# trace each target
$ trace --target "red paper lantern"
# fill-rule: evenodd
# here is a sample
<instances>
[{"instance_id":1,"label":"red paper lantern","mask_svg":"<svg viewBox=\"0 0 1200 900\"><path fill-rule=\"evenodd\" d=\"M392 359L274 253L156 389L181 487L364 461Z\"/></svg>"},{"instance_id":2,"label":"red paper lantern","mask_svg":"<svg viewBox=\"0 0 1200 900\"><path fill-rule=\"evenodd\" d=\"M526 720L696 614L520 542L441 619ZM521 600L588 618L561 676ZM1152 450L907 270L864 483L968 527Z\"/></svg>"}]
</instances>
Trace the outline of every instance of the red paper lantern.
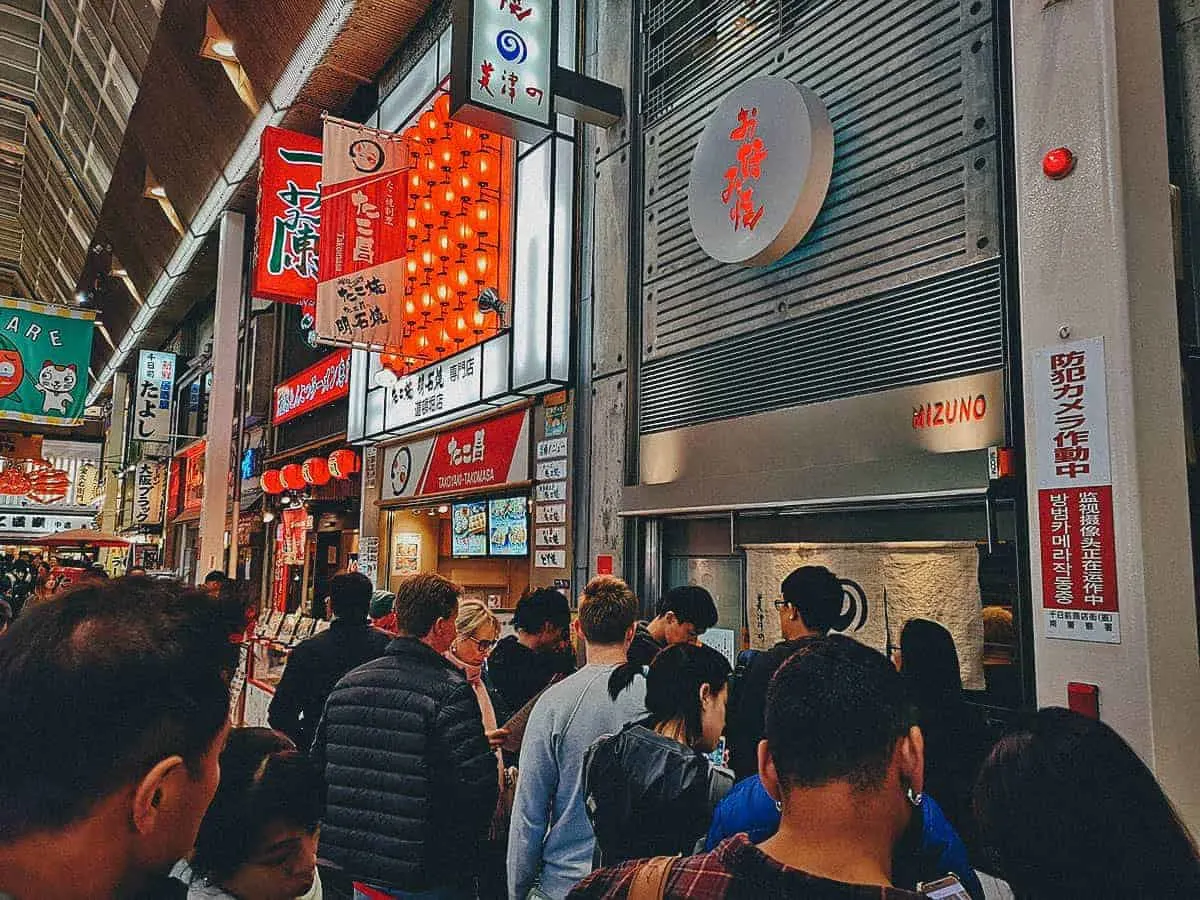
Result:
<instances>
[{"instance_id":1,"label":"red paper lantern","mask_svg":"<svg viewBox=\"0 0 1200 900\"><path fill-rule=\"evenodd\" d=\"M293 490L300 490L304 488L306 484L303 472L303 468L300 464L292 463L283 467L280 473L283 486L288 489Z\"/></svg>"},{"instance_id":2,"label":"red paper lantern","mask_svg":"<svg viewBox=\"0 0 1200 900\"><path fill-rule=\"evenodd\" d=\"M346 479L360 470L360 463L358 454L348 449L342 449L334 452L329 458L329 471L335 478Z\"/></svg>"},{"instance_id":3,"label":"red paper lantern","mask_svg":"<svg viewBox=\"0 0 1200 900\"><path fill-rule=\"evenodd\" d=\"M283 492L284 488L281 478L281 474L279 470L275 469L270 469L263 472L260 478L260 483L264 492L271 495L277 495Z\"/></svg>"},{"instance_id":4,"label":"red paper lantern","mask_svg":"<svg viewBox=\"0 0 1200 900\"><path fill-rule=\"evenodd\" d=\"M330 480L331 474L327 460L323 457L312 457L303 463L302 470L304 479L308 484L319 486L327 484Z\"/></svg>"}]
</instances>

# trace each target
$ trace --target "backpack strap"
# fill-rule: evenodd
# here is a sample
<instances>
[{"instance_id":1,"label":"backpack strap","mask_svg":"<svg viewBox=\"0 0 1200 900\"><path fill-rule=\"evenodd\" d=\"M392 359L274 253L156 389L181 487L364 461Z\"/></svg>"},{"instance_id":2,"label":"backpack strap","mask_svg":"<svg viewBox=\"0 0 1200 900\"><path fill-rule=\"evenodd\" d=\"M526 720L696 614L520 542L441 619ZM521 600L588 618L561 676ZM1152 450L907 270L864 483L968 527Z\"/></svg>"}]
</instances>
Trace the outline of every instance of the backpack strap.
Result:
<instances>
[{"instance_id":1,"label":"backpack strap","mask_svg":"<svg viewBox=\"0 0 1200 900\"><path fill-rule=\"evenodd\" d=\"M668 880L673 864L679 858L663 856L650 859L639 866L635 873L634 878L627 895L627 900L664 900Z\"/></svg>"}]
</instances>

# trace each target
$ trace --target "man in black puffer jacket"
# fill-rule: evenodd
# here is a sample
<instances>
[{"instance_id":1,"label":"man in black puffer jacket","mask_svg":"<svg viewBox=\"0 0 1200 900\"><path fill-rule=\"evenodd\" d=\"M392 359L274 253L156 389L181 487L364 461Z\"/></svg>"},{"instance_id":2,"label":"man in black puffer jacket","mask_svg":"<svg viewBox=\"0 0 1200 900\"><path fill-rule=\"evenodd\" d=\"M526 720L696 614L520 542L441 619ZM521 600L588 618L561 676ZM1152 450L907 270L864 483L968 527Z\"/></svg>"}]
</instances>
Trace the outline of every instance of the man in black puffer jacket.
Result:
<instances>
[{"instance_id":1,"label":"man in black puffer jacket","mask_svg":"<svg viewBox=\"0 0 1200 900\"><path fill-rule=\"evenodd\" d=\"M473 850L486 833L496 807L499 788L495 755L486 739L476 695L460 671L443 657L454 639L459 589L440 575L415 575L402 583L396 593L395 610L400 636L388 646L385 655L350 672L337 684L329 698L312 753L325 772L326 810L322 828L321 855L356 881L383 895L438 891L442 897L471 896Z\"/></svg>"}]
</instances>

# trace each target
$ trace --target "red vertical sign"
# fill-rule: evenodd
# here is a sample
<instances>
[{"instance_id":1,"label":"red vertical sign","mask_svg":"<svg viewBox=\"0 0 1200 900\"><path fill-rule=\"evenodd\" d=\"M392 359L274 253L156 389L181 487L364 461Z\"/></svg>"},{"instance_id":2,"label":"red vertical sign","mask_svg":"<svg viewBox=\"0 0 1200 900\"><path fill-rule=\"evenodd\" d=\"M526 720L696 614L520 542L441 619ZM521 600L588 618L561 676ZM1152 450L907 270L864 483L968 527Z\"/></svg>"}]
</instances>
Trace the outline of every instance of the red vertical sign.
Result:
<instances>
[{"instance_id":1,"label":"red vertical sign","mask_svg":"<svg viewBox=\"0 0 1200 900\"><path fill-rule=\"evenodd\" d=\"M322 163L322 140L318 138L268 126L261 139L261 163L258 205L258 228L252 290L255 297L283 302L315 301L318 274Z\"/></svg>"},{"instance_id":2,"label":"red vertical sign","mask_svg":"<svg viewBox=\"0 0 1200 900\"><path fill-rule=\"evenodd\" d=\"M319 337L341 345L365 345L381 348L400 348L404 337L404 295L407 279L408 208L407 199L409 155L404 139L399 135L376 131L351 123L327 117L324 132L324 178L321 201L321 223L325 237L320 261L316 317Z\"/></svg>"}]
</instances>

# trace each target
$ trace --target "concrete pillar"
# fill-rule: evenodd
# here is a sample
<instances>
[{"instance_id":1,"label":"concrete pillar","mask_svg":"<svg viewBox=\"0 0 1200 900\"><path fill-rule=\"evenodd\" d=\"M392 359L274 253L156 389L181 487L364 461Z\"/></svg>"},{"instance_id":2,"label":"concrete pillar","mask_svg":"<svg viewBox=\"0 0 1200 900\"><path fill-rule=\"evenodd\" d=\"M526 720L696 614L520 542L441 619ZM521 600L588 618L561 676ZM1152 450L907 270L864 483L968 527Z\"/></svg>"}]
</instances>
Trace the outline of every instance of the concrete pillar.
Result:
<instances>
[{"instance_id":1,"label":"concrete pillar","mask_svg":"<svg viewBox=\"0 0 1200 900\"><path fill-rule=\"evenodd\" d=\"M630 178L634 157L629 114L624 120L605 130L584 128L584 159L590 162L582 186L582 244L578 415L576 421L576 472L590 494L575 505L583 514L578 523L575 560L576 583L581 586L595 573L597 556L613 556L615 574L633 577L625 559L625 522L619 517L628 455L626 432L630 359L629 281L632 232ZM627 110L637 109L632 74L633 0L595 0L586 6L585 73L624 89Z\"/></svg>"},{"instance_id":2,"label":"concrete pillar","mask_svg":"<svg viewBox=\"0 0 1200 900\"><path fill-rule=\"evenodd\" d=\"M232 451L235 410L235 380L239 359L238 327L243 295L243 270L245 219L241 213L225 212L221 221L218 254L213 343L213 383L210 396L205 466L204 498L200 526L200 551L197 579L216 569L236 574L236 534L231 534L228 567L224 563L226 518L231 500L229 477Z\"/></svg>"},{"instance_id":3,"label":"concrete pillar","mask_svg":"<svg viewBox=\"0 0 1200 900\"><path fill-rule=\"evenodd\" d=\"M1036 511L1037 471L1030 451L1032 577L1035 612L1035 660L1039 704L1066 706L1068 681L1099 684L1102 719L1117 729L1150 765L1192 829L1200 825L1200 676L1185 459L1158 4L1127 0L1070 0L1056 3L1012 3L1021 328L1027 435L1034 441L1033 353L1062 344L1061 332L1073 339L1102 338L1105 344L1121 639L1120 645L1045 639L1041 613L1040 530ZM1040 170L1044 153L1063 144L1079 156L1076 171L1063 181L1049 181Z\"/></svg>"}]
</instances>

